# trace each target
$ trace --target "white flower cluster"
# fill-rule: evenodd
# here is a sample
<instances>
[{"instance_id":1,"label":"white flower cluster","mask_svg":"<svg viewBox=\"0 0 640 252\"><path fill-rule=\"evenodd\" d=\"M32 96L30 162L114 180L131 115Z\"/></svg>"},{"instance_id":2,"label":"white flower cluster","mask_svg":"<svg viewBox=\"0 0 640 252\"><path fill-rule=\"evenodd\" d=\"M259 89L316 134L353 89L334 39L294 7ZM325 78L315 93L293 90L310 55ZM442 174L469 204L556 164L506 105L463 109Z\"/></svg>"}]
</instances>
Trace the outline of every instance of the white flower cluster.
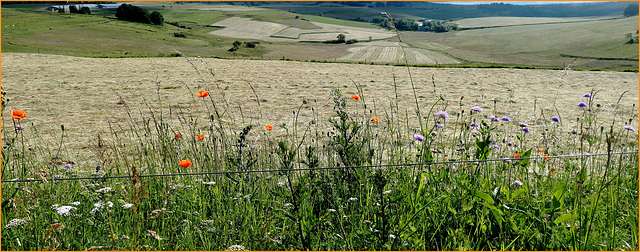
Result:
<instances>
[{"instance_id":1,"label":"white flower cluster","mask_svg":"<svg viewBox=\"0 0 640 252\"><path fill-rule=\"evenodd\" d=\"M76 207L68 206L61 206L56 208L56 211L58 215L65 216L69 215L69 214L72 210L76 210L77 209ZM53 205L56 206L58 205Z\"/></svg>"},{"instance_id":2,"label":"white flower cluster","mask_svg":"<svg viewBox=\"0 0 640 252\"><path fill-rule=\"evenodd\" d=\"M226 251L248 251L244 246L240 245L232 245L228 247Z\"/></svg>"},{"instance_id":3,"label":"white flower cluster","mask_svg":"<svg viewBox=\"0 0 640 252\"><path fill-rule=\"evenodd\" d=\"M106 193L111 191L113 189L110 187L107 187L103 188L96 190L97 193Z\"/></svg>"},{"instance_id":4,"label":"white flower cluster","mask_svg":"<svg viewBox=\"0 0 640 252\"><path fill-rule=\"evenodd\" d=\"M123 205L122 206L123 209L128 209L132 207L134 205L130 203L128 203Z\"/></svg>"},{"instance_id":5,"label":"white flower cluster","mask_svg":"<svg viewBox=\"0 0 640 252\"><path fill-rule=\"evenodd\" d=\"M99 202L94 204L94 208L92 209L90 213L92 214L96 214L94 213L101 211L104 206L105 205L110 208L113 207L114 204L110 201L106 203Z\"/></svg>"},{"instance_id":6,"label":"white flower cluster","mask_svg":"<svg viewBox=\"0 0 640 252\"><path fill-rule=\"evenodd\" d=\"M28 216L27 218L21 219L14 219L10 220L8 224L5 227L5 229L9 229L21 226L26 224L29 220Z\"/></svg>"}]
</instances>

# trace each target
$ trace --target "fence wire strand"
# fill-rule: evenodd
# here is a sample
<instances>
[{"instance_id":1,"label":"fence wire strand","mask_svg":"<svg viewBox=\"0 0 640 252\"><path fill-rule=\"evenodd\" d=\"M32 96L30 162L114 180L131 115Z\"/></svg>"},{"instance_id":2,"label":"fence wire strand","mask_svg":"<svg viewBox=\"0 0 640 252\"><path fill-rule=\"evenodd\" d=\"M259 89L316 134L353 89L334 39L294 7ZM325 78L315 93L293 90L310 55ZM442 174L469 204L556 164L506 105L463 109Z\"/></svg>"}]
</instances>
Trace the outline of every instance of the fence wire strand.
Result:
<instances>
[{"instance_id":1,"label":"fence wire strand","mask_svg":"<svg viewBox=\"0 0 640 252\"><path fill-rule=\"evenodd\" d=\"M597 154L582 154L534 157L518 158L508 158L477 160L464 160L433 162L415 163L393 164L368 165L358 166L328 167L307 168L285 169L259 170L233 171L204 172L192 173L182 173L160 174L140 175L137 177L141 178L164 177L189 176L210 175L244 174L261 173L288 172L297 171L327 170L346 169L360 168L393 167L420 166L450 164L475 163L487 162L508 161L530 160L541 159L576 158L610 155L608 153L599 153ZM66 178L50 178L51 182L61 181L109 179L133 178L131 175L123 175L121 176L101 176ZM0 183L44 182L48 181L44 179L28 179L24 180L4 180ZM637 154L640 152L636 151L634 152L621 152L611 153L611 155L622 155Z\"/></svg>"}]
</instances>

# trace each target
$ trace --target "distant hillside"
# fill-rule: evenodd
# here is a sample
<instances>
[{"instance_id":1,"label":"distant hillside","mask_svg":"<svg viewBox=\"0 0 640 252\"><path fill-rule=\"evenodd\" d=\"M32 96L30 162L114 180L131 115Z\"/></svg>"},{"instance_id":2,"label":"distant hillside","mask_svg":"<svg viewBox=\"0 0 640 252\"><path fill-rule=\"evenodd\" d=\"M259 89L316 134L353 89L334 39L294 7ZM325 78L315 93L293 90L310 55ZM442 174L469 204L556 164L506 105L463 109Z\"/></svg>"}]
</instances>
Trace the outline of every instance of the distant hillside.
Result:
<instances>
[{"instance_id":1,"label":"distant hillside","mask_svg":"<svg viewBox=\"0 0 640 252\"><path fill-rule=\"evenodd\" d=\"M358 2L219 2L217 3L255 6L278 9L302 14L317 15L340 19L369 21L373 18L379 16L379 12L387 12L397 18L423 18L442 19L471 18L495 16L530 17L576 17L599 16L609 16L622 15L623 11L631 2L605 2L562 4L528 5L517 5L498 3L475 5L459 5L430 2Z\"/></svg>"}]
</instances>

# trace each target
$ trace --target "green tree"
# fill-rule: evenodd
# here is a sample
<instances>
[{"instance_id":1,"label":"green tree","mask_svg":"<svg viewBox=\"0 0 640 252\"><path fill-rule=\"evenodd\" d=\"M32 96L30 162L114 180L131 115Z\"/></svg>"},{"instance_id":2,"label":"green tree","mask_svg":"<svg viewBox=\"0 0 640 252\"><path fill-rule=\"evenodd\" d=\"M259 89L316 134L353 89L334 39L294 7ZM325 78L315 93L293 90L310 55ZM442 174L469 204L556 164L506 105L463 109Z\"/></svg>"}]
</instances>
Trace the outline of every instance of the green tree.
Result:
<instances>
[{"instance_id":1,"label":"green tree","mask_svg":"<svg viewBox=\"0 0 640 252\"><path fill-rule=\"evenodd\" d=\"M78 13L78 8L74 5L70 5L69 8L69 13Z\"/></svg>"},{"instance_id":2,"label":"green tree","mask_svg":"<svg viewBox=\"0 0 640 252\"><path fill-rule=\"evenodd\" d=\"M346 41L346 36L343 34L339 34L337 37L337 42L341 43L345 43Z\"/></svg>"},{"instance_id":3,"label":"green tree","mask_svg":"<svg viewBox=\"0 0 640 252\"><path fill-rule=\"evenodd\" d=\"M164 21L163 15L159 12L158 11L154 11L149 15L149 19L152 24L157 25L163 25Z\"/></svg>"},{"instance_id":4,"label":"green tree","mask_svg":"<svg viewBox=\"0 0 640 252\"><path fill-rule=\"evenodd\" d=\"M78 11L77 13L80 14L84 14L91 15L91 12L89 7L81 7Z\"/></svg>"},{"instance_id":5,"label":"green tree","mask_svg":"<svg viewBox=\"0 0 640 252\"><path fill-rule=\"evenodd\" d=\"M635 16L639 14L639 12L638 8L639 8L638 4L632 3L634 4L630 4L624 9L623 14L626 17Z\"/></svg>"}]
</instances>

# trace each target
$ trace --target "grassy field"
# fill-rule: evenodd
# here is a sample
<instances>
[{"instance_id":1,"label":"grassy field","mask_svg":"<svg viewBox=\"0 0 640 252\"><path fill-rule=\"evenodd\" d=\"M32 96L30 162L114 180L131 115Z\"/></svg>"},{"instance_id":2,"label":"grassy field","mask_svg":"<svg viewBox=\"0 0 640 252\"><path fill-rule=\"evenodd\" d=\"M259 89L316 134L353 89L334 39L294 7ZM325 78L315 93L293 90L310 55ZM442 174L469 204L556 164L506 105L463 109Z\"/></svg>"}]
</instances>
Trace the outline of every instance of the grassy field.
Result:
<instances>
[{"instance_id":1,"label":"grassy field","mask_svg":"<svg viewBox=\"0 0 640 252\"><path fill-rule=\"evenodd\" d=\"M418 48L424 47L428 48L434 46L421 44L428 42L446 46L446 52L454 56L468 61L505 63L510 64L564 67L572 62L573 58L562 57L561 54L576 55L586 57L596 57L625 58L630 60L623 62L616 62L612 65L605 60L584 59L580 58L574 63L573 68L632 69L638 69L638 44L625 44L625 34L634 33L638 28L638 19L634 17L622 19L569 23L504 27L464 31L442 34L428 34L417 32L406 32L404 41Z\"/></svg>"},{"instance_id":2,"label":"grassy field","mask_svg":"<svg viewBox=\"0 0 640 252\"><path fill-rule=\"evenodd\" d=\"M392 42L391 32L378 29L371 23L349 21L314 15L298 14L276 9L230 5L216 5L192 3L178 4L167 2L144 2L145 7L162 12L167 22L176 23L189 29L166 24L162 27L124 22L113 19L114 10L98 11L93 16L84 16L44 12L33 5L7 5L2 14L4 23L2 44L3 52L23 52L98 57L153 57L174 55L176 50L191 56L232 58L283 58L309 60L347 59L354 58L353 51L374 51L380 49L374 44L380 39ZM638 48L633 44L626 44L626 34L636 32L638 25L638 19L594 20L605 17L581 18L515 18L494 17L471 20L479 26L503 24L510 26L487 29L470 30L440 34L421 32L402 32L403 40L409 49L425 55L438 55L415 62L423 63L460 62L460 66L499 66L564 68L578 58L571 67L578 69L588 69L637 71ZM250 22L280 26L284 29L256 37L254 32L236 36L238 23L229 17ZM346 34L348 39L359 39L360 43L352 45L340 45L292 43L302 41L321 41L334 39L340 33ZM254 49L244 48L233 53L228 51L234 41L260 39L263 43ZM215 28L210 25L219 22L227 22L230 28ZM394 63L394 60L376 60L380 63ZM295 52L305 48L314 48L309 51ZM183 34L186 38L177 37L173 34ZM370 36L375 43L367 43ZM299 8L310 6L294 4ZM463 19L456 22L470 22ZM338 8L322 5L328 8Z\"/></svg>"},{"instance_id":3,"label":"grassy field","mask_svg":"<svg viewBox=\"0 0 640 252\"><path fill-rule=\"evenodd\" d=\"M117 59L80 58L64 56L10 53L3 55L2 75L5 104L2 108L2 180L35 179L28 183L2 183L2 250L638 250L638 154L591 156L597 153L638 151L638 73L497 69L438 69L367 65L193 58ZM149 177L145 175L208 172L197 176ZM341 169L307 171L301 170L335 166ZM91 177L90 179L65 181L61 178ZM231 173L279 169L263 173ZM197 97L201 90L209 91L207 97ZM102 178L117 175L131 176L117 179ZM15 110L24 110L26 117L22 118Z\"/></svg>"}]
</instances>

